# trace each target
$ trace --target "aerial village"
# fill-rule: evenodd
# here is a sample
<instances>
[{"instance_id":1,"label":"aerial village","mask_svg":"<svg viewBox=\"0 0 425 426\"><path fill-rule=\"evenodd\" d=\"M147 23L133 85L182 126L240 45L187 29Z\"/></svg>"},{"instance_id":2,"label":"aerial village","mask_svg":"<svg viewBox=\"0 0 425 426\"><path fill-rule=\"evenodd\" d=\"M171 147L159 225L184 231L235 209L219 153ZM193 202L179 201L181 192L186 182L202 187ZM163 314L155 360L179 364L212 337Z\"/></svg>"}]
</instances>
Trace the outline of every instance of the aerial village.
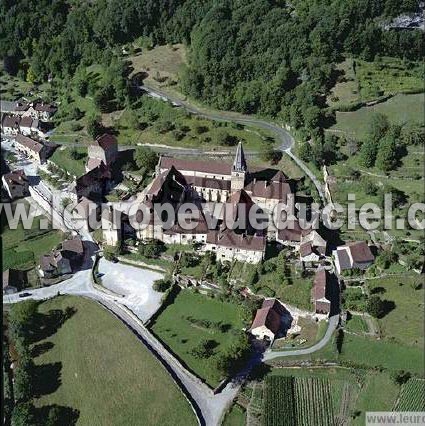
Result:
<instances>
[{"instance_id":1,"label":"aerial village","mask_svg":"<svg viewBox=\"0 0 425 426\"><path fill-rule=\"evenodd\" d=\"M123 181L123 172L120 168L120 152L115 135L105 133L98 136L88 147L88 155L84 174L74 178L61 189L61 197L69 202L83 223L80 229L67 232L67 237L56 248L40 257L37 272L39 285L46 286L69 279L74 273L87 266L87 259L95 253L98 258L112 246L131 252L137 251L137 247L154 243L163 247L189 245L195 247L197 257L214 256L214 262L230 265L234 263L258 265L264 262L269 246L284 253L301 274L307 272L312 276L311 299L313 311L306 313L317 321L338 314L342 277L368 268L374 261L376 247L370 247L366 241L354 241L334 247L329 246L319 230L302 229L297 220L287 229L278 229L271 224L264 230L258 232L249 225L244 229L233 230L224 220L227 214L236 223L241 207L247 211L255 205L263 212L271 212L277 203L288 203L288 197L296 197L296 184L281 169L250 167L241 142L235 149L232 165L217 161L193 160L164 155L160 156L151 180L130 199L137 200L151 213L149 225L139 231L129 226L129 200L110 201L106 210L100 211L101 204L106 201L105 196ZM52 127L50 120L57 110L57 106L40 101L28 103L23 101L2 103L2 128L11 152L44 176L49 173L49 158L58 146L47 139ZM284 339L300 330L297 317L307 314L294 307L287 307L285 300L258 294L245 282L234 279L230 286L243 297L263 300L255 314L248 332L255 338L270 345L277 339ZM2 176L3 198L11 202L18 199L32 197L46 209L50 201L47 192L56 190L39 176L29 175L17 163ZM190 230L184 229L177 224L166 230L154 220L157 213L153 207L169 202L176 210L185 201L201 206L196 215L197 226ZM25 290L24 295L29 293L25 271L9 269L3 273L3 294L11 294ZM171 277L174 282L183 287L191 286L221 292L219 284L208 278L197 278L176 270ZM205 219L206 214L214 216L214 211L202 211L215 202L222 202L225 207L217 216L215 229L209 229ZM93 240L91 234L98 232L89 225L89 217L93 212L89 205L95 205L94 215L101 218L102 229L100 238ZM120 227L112 226L114 211L120 211ZM86 253L88 240L92 242L90 253ZM117 261L117 257L104 254L109 260Z\"/></svg>"}]
</instances>

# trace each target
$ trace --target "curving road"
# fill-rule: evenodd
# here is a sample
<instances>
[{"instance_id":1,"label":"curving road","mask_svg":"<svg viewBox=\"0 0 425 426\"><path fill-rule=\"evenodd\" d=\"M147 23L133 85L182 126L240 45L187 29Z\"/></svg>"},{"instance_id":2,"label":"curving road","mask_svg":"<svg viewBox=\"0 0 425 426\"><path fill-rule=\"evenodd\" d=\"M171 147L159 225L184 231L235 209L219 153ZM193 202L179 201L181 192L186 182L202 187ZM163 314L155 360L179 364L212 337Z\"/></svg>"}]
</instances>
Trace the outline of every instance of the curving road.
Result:
<instances>
[{"instance_id":1,"label":"curving road","mask_svg":"<svg viewBox=\"0 0 425 426\"><path fill-rule=\"evenodd\" d=\"M290 350L280 351L273 351L269 350L264 353L263 360L266 361L272 360L278 358L292 356L298 356L307 355L316 352L321 349L327 345L331 338L333 333L337 327L339 322L339 315L334 315L328 319L328 327L326 332L322 339L314 345L310 347L303 349Z\"/></svg>"},{"instance_id":2,"label":"curving road","mask_svg":"<svg viewBox=\"0 0 425 426\"><path fill-rule=\"evenodd\" d=\"M218 121L232 122L245 125L250 125L273 132L280 143L278 148L283 152L288 154L294 161L313 182L323 203L326 200L323 191L322 184L312 171L307 167L305 163L298 158L291 150L294 145L295 140L288 130L274 123L233 112L211 112L190 103L175 96L144 84L140 88L150 95L170 102L175 106L181 107L192 114L208 119ZM197 149L187 149L187 152L191 152L194 156L201 153L205 154L205 150ZM176 148L169 147L172 152Z\"/></svg>"},{"instance_id":3,"label":"curving road","mask_svg":"<svg viewBox=\"0 0 425 426\"><path fill-rule=\"evenodd\" d=\"M162 344L146 327L141 320L120 301L119 297L99 290L93 286L91 275L91 268L78 272L71 278L56 285L37 289L27 289L19 293L4 295L2 303L17 303L21 301L30 299L37 300L43 300L55 297L59 294L66 294L89 298L99 303L127 325L160 361L171 375L186 397L191 405L200 425L211 426L216 426L220 424L220 419L235 398L240 388L241 379L235 383L230 382L220 393L214 395L213 391L198 378L185 368ZM31 292L29 296L23 298L18 295Z\"/></svg>"}]
</instances>

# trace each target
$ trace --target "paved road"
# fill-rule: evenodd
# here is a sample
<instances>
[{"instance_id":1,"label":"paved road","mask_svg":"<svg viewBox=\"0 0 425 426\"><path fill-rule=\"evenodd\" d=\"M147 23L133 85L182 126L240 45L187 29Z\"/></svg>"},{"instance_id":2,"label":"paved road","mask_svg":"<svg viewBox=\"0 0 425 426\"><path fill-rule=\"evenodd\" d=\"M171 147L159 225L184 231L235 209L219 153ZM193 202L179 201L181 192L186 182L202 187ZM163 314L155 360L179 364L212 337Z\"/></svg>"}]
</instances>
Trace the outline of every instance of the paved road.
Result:
<instances>
[{"instance_id":1,"label":"paved road","mask_svg":"<svg viewBox=\"0 0 425 426\"><path fill-rule=\"evenodd\" d=\"M329 341L339 322L339 315L335 315L330 317L328 321L328 327L326 332L323 338L317 343L309 348L293 350L277 351L273 351L269 350L264 353L263 360L267 361L282 357L293 356L298 356L307 355L315 352L321 349L326 346Z\"/></svg>"}]
</instances>

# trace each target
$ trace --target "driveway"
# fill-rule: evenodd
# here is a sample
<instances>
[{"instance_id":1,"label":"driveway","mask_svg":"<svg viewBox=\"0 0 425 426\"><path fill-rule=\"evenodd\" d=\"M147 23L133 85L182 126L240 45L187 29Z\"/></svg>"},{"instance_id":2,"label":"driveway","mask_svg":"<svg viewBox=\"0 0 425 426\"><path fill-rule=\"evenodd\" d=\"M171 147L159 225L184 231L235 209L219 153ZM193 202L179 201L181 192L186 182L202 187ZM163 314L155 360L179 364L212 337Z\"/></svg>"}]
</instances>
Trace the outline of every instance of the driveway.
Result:
<instances>
[{"instance_id":1,"label":"driveway","mask_svg":"<svg viewBox=\"0 0 425 426\"><path fill-rule=\"evenodd\" d=\"M101 257L99 262L98 271L101 275L102 285L117 295L119 302L129 308L140 319L145 322L158 310L161 305L161 299L164 294L153 290L152 286L155 280L162 279L164 274L119 263L113 263Z\"/></svg>"},{"instance_id":2,"label":"driveway","mask_svg":"<svg viewBox=\"0 0 425 426\"><path fill-rule=\"evenodd\" d=\"M298 356L307 355L315 352L325 347L330 340L339 322L339 315L335 315L330 317L328 321L328 327L324 337L320 341L314 345L308 348L295 350L275 351L271 351L270 349L264 353L263 361L267 361L272 360L278 358L290 356Z\"/></svg>"}]
</instances>

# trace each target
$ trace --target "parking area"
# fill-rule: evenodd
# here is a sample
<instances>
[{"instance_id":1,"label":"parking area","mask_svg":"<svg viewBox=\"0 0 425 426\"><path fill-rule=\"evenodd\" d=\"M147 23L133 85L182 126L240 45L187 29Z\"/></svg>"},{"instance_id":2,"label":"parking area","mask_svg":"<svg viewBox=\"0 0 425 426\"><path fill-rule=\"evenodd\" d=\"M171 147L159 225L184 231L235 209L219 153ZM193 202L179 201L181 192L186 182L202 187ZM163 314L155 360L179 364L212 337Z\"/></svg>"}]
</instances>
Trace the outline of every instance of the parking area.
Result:
<instances>
[{"instance_id":1,"label":"parking area","mask_svg":"<svg viewBox=\"0 0 425 426\"><path fill-rule=\"evenodd\" d=\"M133 311L143 322L147 321L157 310L161 304L162 293L156 292L152 287L154 281L163 277L161 273L135 267L119 263L114 263L101 258L99 262L98 270L104 287L117 294L117 301L123 304Z\"/></svg>"}]
</instances>

